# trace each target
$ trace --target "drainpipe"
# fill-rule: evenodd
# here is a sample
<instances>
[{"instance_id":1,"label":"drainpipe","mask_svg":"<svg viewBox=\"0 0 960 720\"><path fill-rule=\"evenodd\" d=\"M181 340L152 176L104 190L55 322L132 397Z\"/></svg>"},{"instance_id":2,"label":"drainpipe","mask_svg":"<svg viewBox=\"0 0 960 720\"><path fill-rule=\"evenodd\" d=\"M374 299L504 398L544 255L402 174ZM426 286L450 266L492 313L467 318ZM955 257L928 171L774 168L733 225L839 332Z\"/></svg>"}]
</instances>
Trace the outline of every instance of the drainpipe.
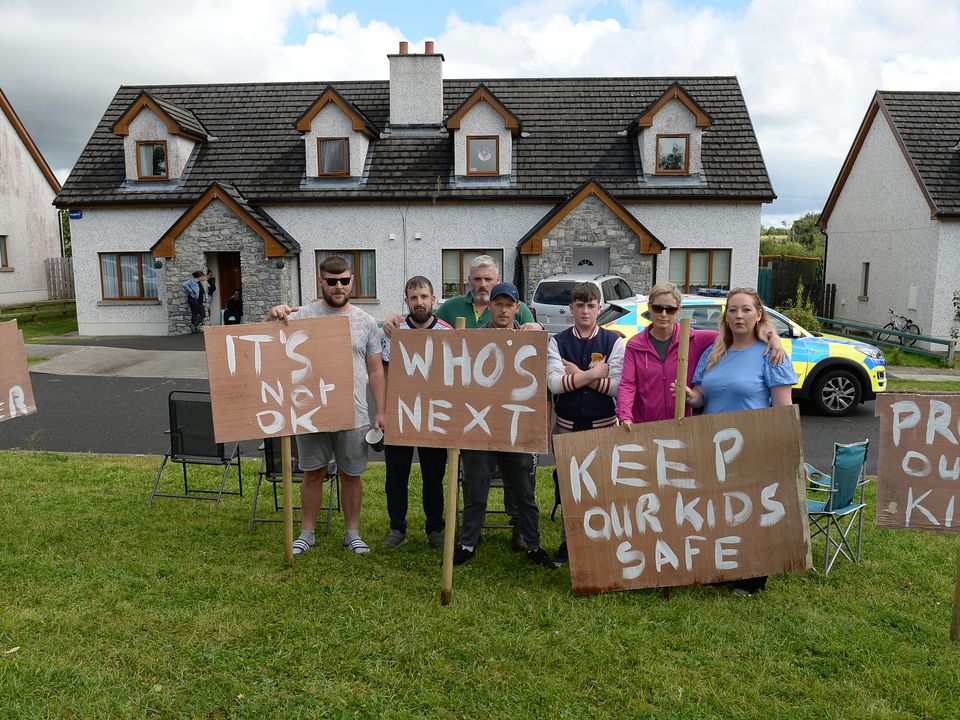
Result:
<instances>
[{"instance_id":1,"label":"drainpipe","mask_svg":"<svg viewBox=\"0 0 960 720\"><path fill-rule=\"evenodd\" d=\"M826 272L827 268L828 234L825 230L820 230L824 237L824 253L822 263L822 285L821 308L825 316L828 309L826 306L826 300L827 276Z\"/></svg>"}]
</instances>

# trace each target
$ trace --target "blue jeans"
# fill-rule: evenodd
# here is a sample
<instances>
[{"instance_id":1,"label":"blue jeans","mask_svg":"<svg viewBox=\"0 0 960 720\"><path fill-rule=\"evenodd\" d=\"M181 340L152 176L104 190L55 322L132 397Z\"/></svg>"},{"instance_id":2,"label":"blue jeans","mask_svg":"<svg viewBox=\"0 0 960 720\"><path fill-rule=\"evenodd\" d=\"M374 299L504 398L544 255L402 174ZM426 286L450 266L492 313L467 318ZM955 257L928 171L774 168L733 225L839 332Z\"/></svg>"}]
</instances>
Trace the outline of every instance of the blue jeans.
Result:
<instances>
[{"instance_id":1,"label":"blue jeans","mask_svg":"<svg viewBox=\"0 0 960 720\"><path fill-rule=\"evenodd\" d=\"M386 467L386 477L385 488L391 529L406 533L407 523L409 474L411 469L414 447L406 446L384 445L384 456ZM447 458L447 450L443 448L417 447L423 484L422 493L423 508L426 520L426 534L444 530L445 525L443 515L443 481Z\"/></svg>"}]
</instances>

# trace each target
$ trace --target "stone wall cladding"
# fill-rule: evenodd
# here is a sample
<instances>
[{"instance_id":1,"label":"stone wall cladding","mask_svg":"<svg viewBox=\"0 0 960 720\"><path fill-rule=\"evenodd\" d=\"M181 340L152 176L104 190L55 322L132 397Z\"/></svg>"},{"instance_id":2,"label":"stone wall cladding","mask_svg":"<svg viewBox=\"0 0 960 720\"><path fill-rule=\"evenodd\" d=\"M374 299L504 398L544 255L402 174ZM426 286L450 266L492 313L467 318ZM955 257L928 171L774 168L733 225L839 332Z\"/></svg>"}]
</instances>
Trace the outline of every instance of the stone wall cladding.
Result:
<instances>
[{"instance_id":1,"label":"stone wall cladding","mask_svg":"<svg viewBox=\"0 0 960 720\"><path fill-rule=\"evenodd\" d=\"M263 239L221 202L217 200L210 204L176 240L176 258L166 259L165 288L168 310L168 335L188 334L190 315L181 283L194 271L206 269L205 253L240 252L240 258L245 322L258 322L272 306L286 301L291 295L289 272L276 267L277 258L266 258ZM284 258L285 263L291 262L291 258Z\"/></svg>"},{"instance_id":2,"label":"stone wall cladding","mask_svg":"<svg viewBox=\"0 0 960 720\"><path fill-rule=\"evenodd\" d=\"M523 261L526 280L525 299L530 300L540 279L554 274L575 272L572 266L572 251L574 247L609 247L609 273L625 278L635 293L646 294L653 283L654 255L639 253L639 239L623 221L596 196L590 195L557 224L543 239L541 255L524 255Z\"/></svg>"}]
</instances>

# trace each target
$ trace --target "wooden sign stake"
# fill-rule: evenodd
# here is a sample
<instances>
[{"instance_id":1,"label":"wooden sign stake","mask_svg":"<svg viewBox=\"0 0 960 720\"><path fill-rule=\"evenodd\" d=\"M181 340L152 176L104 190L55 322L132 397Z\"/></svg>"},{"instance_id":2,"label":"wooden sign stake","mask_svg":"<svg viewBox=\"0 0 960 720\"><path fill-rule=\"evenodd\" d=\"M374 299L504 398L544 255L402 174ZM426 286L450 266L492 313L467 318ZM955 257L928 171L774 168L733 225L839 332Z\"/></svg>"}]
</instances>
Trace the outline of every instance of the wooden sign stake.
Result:
<instances>
[{"instance_id":1,"label":"wooden sign stake","mask_svg":"<svg viewBox=\"0 0 960 720\"><path fill-rule=\"evenodd\" d=\"M292 459L291 436L285 436L281 437L282 472L284 507L284 548L287 567L293 566L293 524Z\"/></svg>"},{"instance_id":2,"label":"wooden sign stake","mask_svg":"<svg viewBox=\"0 0 960 720\"><path fill-rule=\"evenodd\" d=\"M958 550L957 567L957 577L955 589L955 596L950 635L950 639L955 642L960 641L960 550Z\"/></svg>"},{"instance_id":3,"label":"wooden sign stake","mask_svg":"<svg viewBox=\"0 0 960 720\"><path fill-rule=\"evenodd\" d=\"M445 513L445 527L442 569L441 605L445 606L450 604L452 600L453 568L453 560L455 540L455 532L458 494L457 490L459 463L459 448L448 449L447 482L447 493ZM457 317L455 321L455 329L460 330L465 329L466 321L464 317Z\"/></svg>"},{"instance_id":4,"label":"wooden sign stake","mask_svg":"<svg viewBox=\"0 0 960 720\"><path fill-rule=\"evenodd\" d=\"M675 419L679 420L685 418L686 406L686 388L688 368L690 318L683 318L680 322L677 375L676 380L675 405Z\"/></svg>"},{"instance_id":5,"label":"wooden sign stake","mask_svg":"<svg viewBox=\"0 0 960 720\"><path fill-rule=\"evenodd\" d=\"M675 420L681 420L685 417L686 407L686 388L688 364L689 346L690 318L682 318L680 322L677 372L675 389ZM672 588L668 587L663 590L664 599L669 601L672 596Z\"/></svg>"}]
</instances>

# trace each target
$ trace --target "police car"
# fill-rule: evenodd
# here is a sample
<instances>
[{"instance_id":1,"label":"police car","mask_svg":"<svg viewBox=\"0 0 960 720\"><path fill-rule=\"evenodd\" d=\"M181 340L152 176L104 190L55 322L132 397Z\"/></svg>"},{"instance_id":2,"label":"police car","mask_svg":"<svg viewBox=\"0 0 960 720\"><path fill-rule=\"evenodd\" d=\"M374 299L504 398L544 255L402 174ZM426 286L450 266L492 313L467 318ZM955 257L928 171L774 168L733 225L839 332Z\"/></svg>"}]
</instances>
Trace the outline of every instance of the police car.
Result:
<instances>
[{"instance_id":1,"label":"police car","mask_svg":"<svg viewBox=\"0 0 960 720\"><path fill-rule=\"evenodd\" d=\"M820 413L831 416L849 415L861 402L875 399L876 394L886 390L885 358L881 349L865 343L827 334L811 333L777 311L764 307L765 312L782 340L783 347L789 354L798 377L793 393L794 400L808 400ZM599 317L598 323L628 339L651 323L646 301L638 298L613 301ZM717 330L724 310L725 292L723 297L692 295L683 295L678 319L690 318L692 328Z\"/></svg>"}]
</instances>

